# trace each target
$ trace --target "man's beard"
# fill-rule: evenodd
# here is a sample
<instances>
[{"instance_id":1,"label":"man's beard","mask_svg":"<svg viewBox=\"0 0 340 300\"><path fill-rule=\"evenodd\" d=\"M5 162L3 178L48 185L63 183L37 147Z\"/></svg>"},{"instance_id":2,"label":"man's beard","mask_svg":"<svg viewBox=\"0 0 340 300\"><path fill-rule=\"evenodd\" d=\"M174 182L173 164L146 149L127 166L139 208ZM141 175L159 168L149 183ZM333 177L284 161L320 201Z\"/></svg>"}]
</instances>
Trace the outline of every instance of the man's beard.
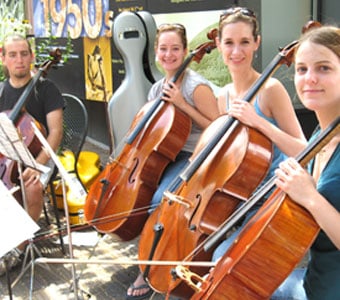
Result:
<instances>
[{"instance_id":1,"label":"man's beard","mask_svg":"<svg viewBox=\"0 0 340 300\"><path fill-rule=\"evenodd\" d=\"M13 73L14 77L16 77L18 79L22 79L26 77L27 77L28 72L24 71L20 71L22 72L18 72L14 74Z\"/></svg>"}]
</instances>

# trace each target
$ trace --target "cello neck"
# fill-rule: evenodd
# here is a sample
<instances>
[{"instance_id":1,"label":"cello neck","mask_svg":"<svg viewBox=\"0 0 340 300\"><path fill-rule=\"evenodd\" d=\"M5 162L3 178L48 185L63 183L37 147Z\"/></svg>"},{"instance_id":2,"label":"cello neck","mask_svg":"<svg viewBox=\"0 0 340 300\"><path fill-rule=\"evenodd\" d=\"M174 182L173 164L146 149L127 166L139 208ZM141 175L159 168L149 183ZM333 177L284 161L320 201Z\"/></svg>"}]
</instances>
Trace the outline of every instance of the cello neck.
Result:
<instances>
[{"instance_id":1,"label":"cello neck","mask_svg":"<svg viewBox=\"0 0 340 300\"><path fill-rule=\"evenodd\" d=\"M39 69L38 73L35 74L30 80L28 84L18 100L13 108L10 113L9 118L15 124L17 120L23 107L28 99L30 94L37 83L43 71Z\"/></svg>"},{"instance_id":2,"label":"cello neck","mask_svg":"<svg viewBox=\"0 0 340 300\"><path fill-rule=\"evenodd\" d=\"M303 166L305 166L323 147L339 132L340 128L340 117L337 117L325 130L321 132L319 136L310 143L296 158L297 161Z\"/></svg>"},{"instance_id":3,"label":"cello neck","mask_svg":"<svg viewBox=\"0 0 340 300\"><path fill-rule=\"evenodd\" d=\"M184 72L185 70L188 66L194 57L196 53L196 51L195 50L190 53L190 54L184 61L171 80L171 82L175 83L180 77Z\"/></svg>"}]
</instances>

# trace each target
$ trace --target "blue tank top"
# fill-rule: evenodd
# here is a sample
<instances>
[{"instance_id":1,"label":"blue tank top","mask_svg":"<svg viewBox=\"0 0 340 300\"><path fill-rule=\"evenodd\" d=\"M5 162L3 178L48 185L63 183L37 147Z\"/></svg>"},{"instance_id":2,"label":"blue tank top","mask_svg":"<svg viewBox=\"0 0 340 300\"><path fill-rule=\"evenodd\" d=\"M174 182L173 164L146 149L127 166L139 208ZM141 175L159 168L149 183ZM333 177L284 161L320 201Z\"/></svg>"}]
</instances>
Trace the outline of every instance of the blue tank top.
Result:
<instances>
[{"instance_id":1,"label":"blue tank top","mask_svg":"<svg viewBox=\"0 0 340 300\"><path fill-rule=\"evenodd\" d=\"M319 233L310 250L310 258L304 282L304 286L309 300L330 299L339 299L340 291L340 252L325 233L322 229ZM321 195L325 197L332 205L336 210L340 212L340 199L339 195L340 177L340 147L339 143L336 149L320 175L317 185L317 189ZM308 166L309 171L311 174L314 164L314 158ZM311 137L311 141L318 136L320 130Z\"/></svg>"},{"instance_id":2,"label":"blue tank top","mask_svg":"<svg viewBox=\"0 0 340 300\"><path fill-rule=\"evenodd\" d=\"M280 162L286 159L287 157L274 143L273 145L273 157L272 162L267 175L263 181L261 185L262 185L266 182L272 177L274 176L274 172L278 167ZM278 127L278 125L275 119L267 117L267 116L263 114L259 107L258 100L259 96L256 96L254 107L257 114L268 121L269 122L277 127Z\"/></svg>"}]
</instances>

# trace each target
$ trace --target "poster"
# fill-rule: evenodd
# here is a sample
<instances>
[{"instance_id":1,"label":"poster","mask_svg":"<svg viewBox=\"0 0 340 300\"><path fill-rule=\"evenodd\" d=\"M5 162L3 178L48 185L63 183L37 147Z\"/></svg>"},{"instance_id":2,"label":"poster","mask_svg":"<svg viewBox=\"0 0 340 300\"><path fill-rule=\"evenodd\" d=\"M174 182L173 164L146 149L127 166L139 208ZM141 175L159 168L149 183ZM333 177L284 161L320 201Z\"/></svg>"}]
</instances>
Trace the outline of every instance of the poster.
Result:
<instances>
[{"instance_id":1,"label":"poster","mask_svg":"<svg viewBox=\"0 0 340 300\"><path fill-rule=\"evenodd\" d=\"M86 99L108 102L112 95L112 83L111 56L111 51L110 42L106 37L101 37L96 39L84 38L84 60L85 82L86 85L85 90L86 91L85 95Z\"/></svg>"},{"instance_id":2,"label":"poster","mask_svg":"<svg viewBox=\"0 0 340 300\"><path fill-rule=\"evenodd\" d=\"M68 38L72 38L73 52L66 64L62 67L58 73L52 74L51 79L54 79L61 90L75 95L83 99L101 101L106 102L111 97L113 88L111 62L111 45L113 12L109 10L109 0L75 0L71 1L51 0L33 0L33 14L34 34L37 39L44 39L51 35L57 38L59 42L60 48L63 48ZM65 72L69 81L65 81Z\"/></svg>"}]
</instances>

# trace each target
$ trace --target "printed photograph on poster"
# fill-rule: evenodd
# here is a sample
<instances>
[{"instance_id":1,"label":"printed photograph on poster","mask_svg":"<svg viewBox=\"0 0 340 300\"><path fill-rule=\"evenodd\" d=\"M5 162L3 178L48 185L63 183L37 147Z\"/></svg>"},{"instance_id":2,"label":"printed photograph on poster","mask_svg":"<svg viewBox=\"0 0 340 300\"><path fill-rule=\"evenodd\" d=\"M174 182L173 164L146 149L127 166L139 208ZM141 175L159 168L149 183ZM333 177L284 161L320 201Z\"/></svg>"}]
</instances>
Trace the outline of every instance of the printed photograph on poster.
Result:
<instances>
[{"instance_id":1,"label":"printed photograph on poster","mask_svg":"<svg viewBox=\"0 0 340 300\"><path fill-rule=\"evenodd\" d=\"M153 16L157 25L158 26L165 23L179 23L185 26L188 42L189 51L193 50L204 43L209 42L214 42L214 40L210 40L207 35L211 31L218 28L219 17L223 10L203 11L166 14L154 14ZM189 67L199 73L211 82L216 94L220 88L230 81L229 75L227 77L228 72L224 64L220 54L217 48L216 48L209 53L205 54L202 60L198 63L192 61Z\"/></svg>"},{"instance_id":2,"label":"printed photograph on poster","mask_svg":"<svg viewBox=\"0 0 340 300\"><path fill-rule=\"evenodd\" d=\"M107 102L110 98L112 94L112 83L111 56L111 52L110 39L104 37L96 39L92 39L84 38L84 67L85 81L86 99L90 100L101 101Z\"/></svg>"}]
</instances>

